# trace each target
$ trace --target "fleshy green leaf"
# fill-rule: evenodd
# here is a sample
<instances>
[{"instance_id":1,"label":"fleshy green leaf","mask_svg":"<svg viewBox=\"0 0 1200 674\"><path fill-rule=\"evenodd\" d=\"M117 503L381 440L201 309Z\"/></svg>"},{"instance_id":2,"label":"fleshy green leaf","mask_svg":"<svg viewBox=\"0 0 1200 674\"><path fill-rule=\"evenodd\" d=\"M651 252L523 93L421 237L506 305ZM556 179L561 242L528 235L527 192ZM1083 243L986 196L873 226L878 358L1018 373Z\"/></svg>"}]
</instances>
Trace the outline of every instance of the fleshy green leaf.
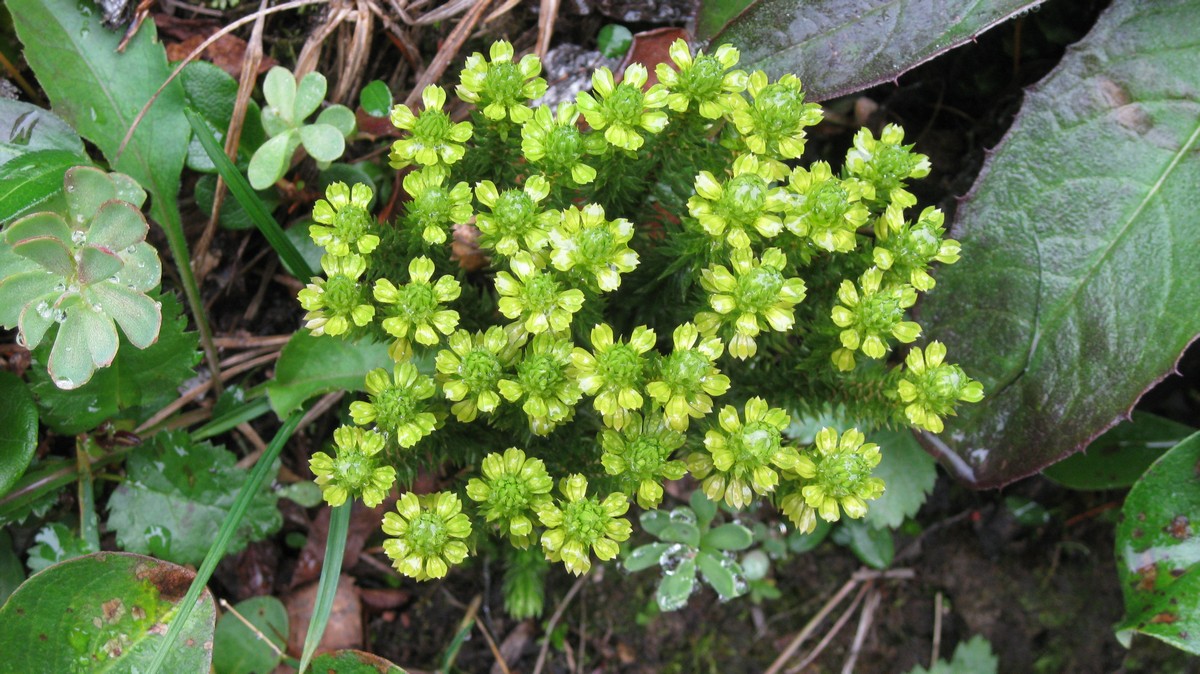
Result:
<instances>
[{"instance_id":1,"label":"fleshy green leaf","mask_svg":"<svg viewBox=\"0 0 1200 674\"><path fill-rule=\"evenodd\" d=\"M645 511L639 516L639 521L641 525L642 529L653 536L658 537L665 528L672 522L669 513L661 510L651 510Z\"/></svg>"},{"instance_id":2,"label":"fleshy green leaf","mask_svg":"<svg viewBox=\"0 0 1200 674\"><path fill-rule=\"evenodd\" d=\"M295 151L299 144L300 138L298 133L292 129L271 138L258 148L250 160L247 172L248 179L252 187L257 190L263 190L270 187L285 174Z\"/></svg>"},{"instance_id":3,"label":"fleshy green leaf","mask_svg":"<svg viewBox=\"0 0 1200 674\"><path fill-rule=\"evenodd\" d=\"M1085 450L1047 468L1042 474L1072 489L1083 490L1100 490L1129 487L1136 482L1150 465L1165 452L1196 431L1196 429L1149 413L1134 411L1131 420L1119 424L1092 442Z\"/></svg>"},{"instance_id":4,"label":"fleshy green leaf","mask_svg":"<svg viewBox=\"0 0 1200 674\"><path fill-rule=\"evenodd\" d=\"M734 523L728 523L717 527L705 533L701 541L701 548L734 551L746 550L753 542L753 534L749 529L742 525Z\"/></svg>"},{"instance_id":5,"label":"fleshy green leaf","mask_svg":"<svg viewBox=\"0 0 1200 674\"><path fill-rule=\"evenodd\" d=\"M367 114L373 117L387 117L393 105L392 95L386 83L380 80L373 80L360 91L360 105Z\"/></svg>"},{"instance_id":6,"label":"fleshy green leaf","mask_svg":"<svg viewBox=\"0 0 1200 674\"><path fill-rule=\"evenodd\" d=\"M644 545L634 549L630 553L624 557L623 564L626 571L633 572L640 571L658 565L663 552L668 548L670 544L661 542Z\"/></svg>"},{"instance_id":7,"label":"fleshy green leaf","mask_svg":"<svg viewBox=\"0 0 1200 674\"><path fill-rule=\"evenodd\" d=\"M148 224L139 210L129 203L121 201L111 201L102 205L89 225L85 239L87 244L104 247L113 252L123 250L134 244L144 240L148 230Z\"/></svg>"},{"instance_id":8,"label":"fleshy green leaf","mask_svg":"<svg viewBox=\"0 0 1200 674\"><path fill-rule=\"evenodd\" d=\"M736 597L744 593L745 589L744 581L739 588L739 581L736 564L728 565L724 564L715 556L702 550L696 557L696 562L704 580L716 591L720 598L727 599Z\"/></svg>"},{"instance_id":9,"label":"fleshy green leaf","mask_svg":"<svg viewBox=\"0 0 1200 674\"><path fill-rule=\"evenodd\" d=\"M329 125L337 129L340 134L344 137L348 137L353 134L356 128L356 119L354 113L347 107L340 105L333 105L321 111L316 120L316 124Z\"/></svg>"},{"instance_id":10,"label":"fleshy green leaf","mask_svg":"<svg viewBox=\"0 0 1200 674\"><path fill-rule=\"evenodd\" d=\"M206 443L191 443L185 432L163 432L130 453L127 462L127 479L113 493L109 501L109 527L116 531L118 544L126 550L147 553L179 563L200 564L212 542L212 536L227 516L239 490L246 480L247 470L236 467L236 457L224 448ZM276 495L268 487L256 495L227 552L238 552L249 542L261 539L278 529L283 522L276 506Z\"/></svg>"},{"instance_id":11,"label":"fleshy green leaf","mask_svg":"<svg viewBox=\"0 0 1200 674\"><path fill-rule=\"evenodd\" d=\"M67 312L66 320L61 323L47 363L47 370L55 385L62 389L76 389L88 382L97 368L109 366L115 356L119 343L118 333L112 319L92 311L86 307L77 305Z\"/></svg>"},{"instance_id":12,"label":"fleshy green leaf","mask_svg":"<svg viewBox=\"0 0 1200 674\"><path fill-rule=\"evenodd\" d=\"M673 521L667 524L656 536L663 541L671 543L681 543L693 548L699 546L700 542L700 533L696 525L685 522Z\"/></svg>"},{"instance_id":13,"label":"fleshy green leaf","mask_svg":"<svg viewBox=\"0 0 1200 674\"><path fill-rule=\"evenodd\" d=\"M292 108L292 121L297 124L303 122L318 108L325 97L327 88L326 78L321 74L315 71L307 74L301 79L297 87L294 102Z\"/></svg>"},{"instance_id":14,"label":"fleshy green leaf","mask_svg":"<svg viewBox=\"0 0 1200 674\"><path fill-rule=\"evenodd\" d=\"M60 523L52 523L42 528L35 536L35 544L29 548L27 564L31 573L36 573L57 563L96 552L93 548L71 529Z\"/></svg>"},{"instance_id":15,"label":"fleshy green leaf","mask_svg":"<svg viewBox=\"0 0 1200 674\"><path fill-rule=\"evenodd\" d=\"M58 210L54 203L62 203L63 176L70 167L88 163L85 157L61 150L43 150L19 156L0 166L0 224L40 208Z\"/></svg>"},{"instance_id":16,"label":"fleshy green leaf","mask_svg":"<svg viewBox=\"0 0 1200 674\"><path fill-rule=\"evenodd\" d=\"M878 499L868 502L869 508L864 521L877 528L897 528L908 518L916 514L933 488L937 478L936 462L924 451L909 431L879 431L871 435L870 440L880 446L882 458L879 465L872 471L872 476L885 480L885 491Z\"/></svg>"},{"instance_id":17,"label":"fleshy green leaf","mask_svg":"<svg viewBox=\"0 0 1200 674\"><path fill-rule=\"evenodd\" d=\"M65 122L51 112L28 103L6 98L0 98L0 166L24 154L42 151L56 151L82 158L86 156L82 141L77 133Z\"/></svg>"},{"instance_id":18,"label":"fleshy green leaf","mask_svg":"<svg viewBox=\"0 0 1200 674\"><path fill-rule=\"evenodd\" d=\"M164 628L172 619L183 591L195 574L183 567L135 554L102 552L63 562L27 579L0 609L0 651L5 654L5 667L16 672L67 672L84 671L96 673L146 671L151 656L162 641ZM170 646L165 672L207 672L210 666L215 610L212 594L205 590L178 638Z\"/></svg>"},{"instance_id":19,"label":"fleshy green leaf","mask_svg":"<svg viewBox=\"0 0 1200 674\"><path fill-rule=\"evenodd\" d=\"M884 569L890 565L894 556L894 543L891 531L887 529L878 529L861 520L843 518L842 524L833 531L833 540L841 545L847 546L865 564L877 569Z\"/></svg>"},{"instance_id":20,"label":"fleshy green leaf","mask_svg":"<svg viewBox=\"0 0 1200 674\"><path fill-rule=\"evenodd\" d=\"M366 374L373 369L390 367L393 362L384 344L365 341L353 342L327 337L315 337L305 330L295 333L284 348L276 368L276 378L266 386L273 410L282 417L296 409L311 397L336 390L355 391L363 390Z\"/></svg>"},{"instance_id":21,"label":"fleshy green leaf","mask_svg":"<svg viewBox=\"0 0 1200 674\"><path fill-rule=\"evenodd\" d=\"M1079 450L1126 415L1143 392L1173 370L1178 356L1200 331L1200 237L1195 236L1200 178L1200 108L1178 92L1200 90L1200 53L1192 23L1200 7L1196 0L1172 0L1144 8L1127 3L1115 3L1048 77L1031 90L1011 130L991 156L969 197L960 205L952 236L962 242L962 260L938 271L937 286L920 311L929 336L948 345L950 359L984 383L986 397L981 403L962 406L939 438L922 439L961 478L983 488L1007 484Z\"/></svg>"},{"instance_id":22,"label":"fleshy green leaf","mask_svg":"<svg viewBox=\"0 0 1200 674\"><path fill-rule=\"evenodd\" d=\"M701 489L695 489L688 500L696 518L697 525L701 528L707 528L717 513L718 504L707 498Z\"/></svg>"},{"instance_id":23,"label":"fleshy green leaf","mask_svg":"<svg viewBox=\"0 0 1200 674\"><path fill-rule=\"evenodd\" d=\"M1117 636L1127 647L1134 633L1148 634L1193 654L1200 654L1200 530L1200 489L1196 489L1196 468L1200 463L1200 434L1194 434L1166 453L1149 468L1128 494L1117 529L1115 549L1120 581L1125 600L1125 617L1116 627Z\"/></svg>"},{"instance_id":24,"label":"fleshy green leaf","mask_svg":"<svg viewBox=\"0 0 1200 674\"><path fill-rule=\"evenodd\" d=\"M405 670L378 656L357 650L345 649L323 654L314 659L310 670L327 674L405 674Z\"/></svg>"},{"instance_id":25,"label":"fleshy green leaf","mask_svg":"<svg viewBox=\"0 0 1200 674\"><path fill-rule=\"evenodd\" d=\"M286 651L289 621L286 609L278 599L270 596L249 598L235 605L233 610L257 629L257 634L232 612L224 613L217 622L213 644L213 669L216 674L261 674L272 671L282 660L281 651ZM270 644L263 641L259 634L269 640Z\"/></svg>"},{"instance_id":26,"label":"fleshy green leaf","mask_svg":"<svg viewBox=\"0 0 1200 674\"><path fill-rule=\"evenodd\" d=\"M7 493L27 469L34 455L38 440L38 415L36 405L25 383L17 376L9 372L0 371L0 495Z\"/></svg>"},{"instance_id":27,"label":"fleshy green leaf","mask_svg":"<svg viewBox=\"0 0 1200 674\"><path fill-rule=\"evenodd\" d=\"M892 80L916 66L948 50L975 39L980 34L1012 16L1040 4L1041 0L949 0L935 4L922 0L812 0L799 6L795 0L759 0L729 23L711 42L715 45L729 42L741 51L740 68L765 70L773 79L790 72L802 80L809 100L826 100Z\"/></svg>"},{"instance_id":28,"label":"fleshy green leaf","mask_svg":"<svg viewBox=\"0 0 1200 674\"><path fill-rule=\"evenodd\" d=\"M341 157L345 148L345 141L341 132L333 126L326 124L313 124L304 126L299 129L300 137L305 148L315 160L323 162L331 162Z\"/></svg>"},{"instance_id":29,"label":"fleshy green leaf","mask_svg":"<svg viewBox=\"0 0 1200 674\"><path fill-rule=\"evenodd\" d=\"M616 24L607 24L601 28L597 36L597 46L602 55L608 58L621 58L628 52L633 40L633 36L629 29L624 26Z\"/></svg>"},{"instance_id":30,"label":"fleshy green leaf","mask_svg":"<svg viewBox=\"0 0 1200 674\"><path fill-rule=\"evenodd\" d=\"M269 107L276 115L282 115L283 121L288 122L288 126L303 120L291 118L291 115L296 97L296 81L294 75L284 67L274 66L268 72L263 83L263 93ZM268 128L267 133L273 136L279 132Z\"/></svg>"},{"instance_id":31,"label":"fleshy green leaf","mask_svg":"<svg viewBox=\"0 0 1200 674\"><path fill-rule=\"evenodd\" d=\"M663 612L679 610L686 604L695 586L696 563L694 559L688 559L681 562L673 572L665 573L656 591L656 599L659 607Z\"/></svg>"}]
</instances>

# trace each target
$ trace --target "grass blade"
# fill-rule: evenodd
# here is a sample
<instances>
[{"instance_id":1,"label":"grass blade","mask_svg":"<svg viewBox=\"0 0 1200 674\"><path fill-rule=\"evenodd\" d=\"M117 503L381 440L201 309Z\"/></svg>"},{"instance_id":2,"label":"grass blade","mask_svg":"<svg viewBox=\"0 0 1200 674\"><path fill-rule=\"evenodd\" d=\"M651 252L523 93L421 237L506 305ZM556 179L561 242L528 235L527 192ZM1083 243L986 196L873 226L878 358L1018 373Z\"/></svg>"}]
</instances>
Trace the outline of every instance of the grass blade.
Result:
<instances>
[{"instance_id":1,"label":"grass blade","mask_svg":"<svg viewBox=\"0 0 1200 674\"><path fill-rule=\"evenodd\" d=\"M299 670L300 674L304 673L321 639L328 623L340 576L349 527L353 501L349 501L332 509L327 538L325 555L315 603L304 645Z\"/></svg>"},{"instance_id":2,"label":"grass blade","mask_svg":"<svg viewBox=\"0 0 1200 674\"><path fill-rule=\"evenodd\" d=\"M204 589L242 520L254 496L258 491L276 458L303 418L303 410L298 410L289 417L278 431L251 471L226 519L222 524L215 540L199 569L175 616L169 617L170 624L165 639L161 642L149 667L149 674L158 672L178 637Z\"/></svg>"},{"instance_id":3,"label":"grass blade","mask_svg":"<svg viewBox=\"0 0 1200 674\"><path fill-rule=\"evenodd\" d=\"M307 263L234 164L228 158L209 128L197 112L190 108L185 108L185 114L195 134L232 194L247 213L292 274L303 281L307 281L314 275Z\"/></svg>"},{"instance_id":4,"label":"grass blade","mask_svg":"<svg viewBox=\"0 0 1200 674\"><path fill-rule=\"evenodd\" d=\"M260 395L260 397L247 401L235 408L219 416L213 418L203 425L191 432L191 438L195 441L200 441L220 434L233 428L242 423L251 421L271 411L269 401L266 395Z\"/></svg>"}]
</instances>

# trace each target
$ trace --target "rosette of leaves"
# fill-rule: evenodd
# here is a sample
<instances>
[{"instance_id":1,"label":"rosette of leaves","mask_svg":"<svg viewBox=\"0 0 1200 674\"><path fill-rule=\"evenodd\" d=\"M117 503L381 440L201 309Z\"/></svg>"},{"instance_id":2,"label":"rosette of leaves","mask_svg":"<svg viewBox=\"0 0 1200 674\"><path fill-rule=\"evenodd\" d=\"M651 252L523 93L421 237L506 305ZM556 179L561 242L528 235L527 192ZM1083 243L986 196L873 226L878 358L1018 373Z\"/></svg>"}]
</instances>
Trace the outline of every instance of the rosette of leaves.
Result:
<instances>
[{"instance_id":1,"label":"rosette of leaves","mask_svg":"<svg viewBox=\"0 0 1200 674\"><path fill-rule=\"evenodd\" d=\"M657 566L661 567L663 575L656 592L656 601L661 611L674 611L683 607L696 587L697 576L712 587L723 601L744 595L748 589L745 575L734 553L749 548L753 542L753 532L743 525L731 522L713 526L718 506L697 489L690 497L690 506L677 507L669 513L663 510L645 511L640 517L641 528L660 540L634 549L624 556L623 563L626 570L634 572Z\"/></svg>"},{"instance_id":2,"label":"rosette of leaves","mask_svg":"<svg viewBox=\"0 0 1200 674\"><path fill-rule=\"evenodd\" d=\"M312 124L304 122L321 106L326 94L327 86L325 76L315 72L308 73L297 83L295 76L285 68L276 66L269 71L264 81L263 90L267 105L262 112L263 129L270 138L260 146L251 158L248 168L248 180L254 188L260 190L268 188L285 174L297 149L302 146L322 168L340 157L345 149L345 139L355 132L356 125L354 113L345 106L334 104L323 109Z\"/></svg>"},{"instance_id":3,"label":"rosette of leaves","mask_svg":"<svg viewBox=\"0 0 1200 674\"><path fill-rule=\"evenodd\" d=\"M31 214L11 224L0 241L0 324L7 328L18 327L20 341L31 350L40 345L54 325L59 326L48 362L48 370L57 387L72 390L88 382L96 369L111 365L119 346L117 324L132 345L142 350L157 341L161 322L161 304L145 294L160 283L162 268L156 250L144 241L149 227L140 209L147 195L131 177L88 167L74 167L64 175L64 212L48 211Z\"/></svg>"}]
</instances>

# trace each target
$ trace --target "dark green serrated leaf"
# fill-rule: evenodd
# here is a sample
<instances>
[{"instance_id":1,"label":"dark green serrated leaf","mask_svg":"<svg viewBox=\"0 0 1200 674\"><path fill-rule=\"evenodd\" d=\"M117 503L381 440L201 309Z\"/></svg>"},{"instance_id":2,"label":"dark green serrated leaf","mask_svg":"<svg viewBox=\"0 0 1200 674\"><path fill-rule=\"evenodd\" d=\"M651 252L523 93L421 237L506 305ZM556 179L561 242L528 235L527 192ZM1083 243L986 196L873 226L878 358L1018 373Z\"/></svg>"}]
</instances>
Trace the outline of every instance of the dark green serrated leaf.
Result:
<instances>
[{"instance_id":1,"label":"dark green serrated leaf","mask_svg":"<svg viewBox=\"0 0 1200 674\"><path fill-rule=\"evenodd\" d=\"M948 0L936 3L925 0L760 0L741 13L712 39L712 44L731 43L741 51L740 68L761 69L774 79L788 73L796 74L803 82L809 100L826 100L889 81L944 52L969 41L1012 16L1040 4L1041 0Z\"/></svg>"},{"instance_id":2,"label":"dark green serrated leaf","mask_svg":"<svg viewBox=\"0 0 1200 674\"><path fill-rule=\"evenodd\" d=\"M277 599L270 596L249 598L232 607L238 616L230 612L221 616L217 622L213 644L213 669L216 674L269 674L282 660L281 652L286 650L289 623L286 607ZM239 615L255 627L254 631L240 619Z\"/></svg>"},{"instance_id":3,"label":"dark green serrated leaf","mask_svg":"<svg viewBox=\"0 0 1200 674\"><path fill-rule=\"evenodd\" d=\"M373 117L387 117L393 105L392 95L386 83L380 80L373 80L364 87L360 94L360 105L367 114Z\"/></svg>"},{"instance_id":4,"label":"dark green serrated leaf","mask_svg":"<svg viewBox=\"0 0 1200 674\"><path fill-rule=\"evenodd\" d=\"M128 454L126 480L110 496L108 527L116 531L118 544L127 550L146 553L179 563L199 564L212 543L213 534L227 517L240 489L246 481L247 470L236 467L236 457L222 447L204 443L192 443L184 432L163 432ZM246 514L230 544L228 552L238 552L249 542L261 539L277 530L283 522L276 506L277 496L267 487L255 495Z\"/></svg>"},{"instance_id":5,"label":"dark green serrated leaf","mask_svg":"<svg viewBox=\"0 0 1200 674\"><path fill-rule=\"evenodd\" d=\"M861 520L843 518L840 526L833 531L833 540L839 544L847 547L865 564L877 569L887 568L891 563L894 556L894 542L890 529L878 529Z\"/></svg>"},{"instance_id":6,"label":"dark green serrated leaf","mask_svg":"<svg viewBox=\"0 0 1200 674\"><path fill-rule=\"evenodd\" d=\"M939 438L922 436L922 442L961 478L979 487L1000 487L1077 451L1125 416L1142 393L1172 370L1181 352L1200 332L1200 237L1196 236L1196 215L1200 208L1200 59L1193 19L1200 10L1198 0L1170 0L1143 7L1130 3L1115 3L1048 77L1031 90L1010 132L992 154L970 196L960 205L952 236L962 242L962 260L938 271L937 286L920 309L927 335L948 345L949 359L983 382L987 397L979 404L963 405Z\"/></svg>"},{"instance_id":7,"label":"dark green serrated leaf","mask_svg":"<svg viewBox=\"0 0 1200 674\"><path fill-rule=\"evenodd\" d=\"M1197 485L1200 462L1200 437L1200 433L1191 436L1165 454L1150 467L1128 494L1116 532L1115 552L1121 586L1125 600L1125 617L1116 627L1117 636L1127 647L1134 632L1155 637L1193 654L1200 654L1200 490Z\"/></svg>"},{"instance_id":8,"label":"dark green serrated leaf","mask_svg":"<svg viewBox=\"0 0 1200 674\"><path fill-rule=\"evenodd\" d=\"M1085 450L1047 468L1042 472L1045 476L1072 489L1083 490L1098 490L1129 487L1137 481L1148 467L1165 452L1196 431L1196 429L1149 413L1134 411L1131 420L1119 424L1092 442Z\"/></svg>"},{"instance_id":9,"label":"dark green serrated leaf","mask_svg":"<svg viewBox=\"0 0 1200 674\"><path fill-rule=\"evenodd\" d=\"M384 344L361 341L356 343L325 336L315 337L306 331L299 331L293 335L284 348L276 368L276 379L268 384L267 391L273 409L281 418L296 409L311 397L336 390L355 391L364 390L366 373L375 368L389 368L393 362Z\"/></svg>"},{"instance_id":10,"label":"dark green serrated leaf","mask_svg":"<svg viewBox=\"0 0 1200 674\"><path fill-rule=\"evenodd\" d=\"M49 352L49 342L33 352L36 367L30 369L31 388L38 401L44 424L62 434L74 434L89 430L121 412L138 421L144 420L178 396L178 386L194 374L193 369L199 358L197 333L185 332L187 321L181 314L181 307L172 294L160 297L163 317L158 340L143 351L133 347L122 335L117 355L112 366L97 371L88 384L72 390L59 389L46 373L45 362Z\"/></svg>"},{"instance_id":11,"label":"dark green serrated leaf","mask_svg":"<svg viewBox=\"0 0 1200 674\"><path fill-rule=\"evenodd\" d=\"M6 98L0 98L0 166L19 156L39 151L54 150L81 157L86 156L82 141L77 133L65 122L51 112L31 104Z\"/></svg>"},{"instance_id":12,"label":"dark green serrated leaf","mask_svg":"<svg viewBox=\"0 0 1200 674\"><path fill-rule=\"evenodd\" d=\"M42 528L35 537L35 545L31 546L27 552L27 564L31 573L36 573L57 563L100 551L90 545L71 529L60 523L53 523Z\"/></svg>"},{"instance_id":13,"label":"dark green serrated leaf","mask_svg":"<svg viewBox=\"0 0 1200 674\"><path fill-rule=\"evenodd\" d=\"M34 399L24 381L10 372L0 371L0 495L7 493L27 469L32 459L38 443L38 412Z\"/></svg>"},{"instance_id":14,"label":"dark green serrated leaf","mask_svg":"<svg viewBox=\"0 0 1200 674\"><path fill-rule=\"evenodd\" d=\"M148 661L163 640L165 625L172 621L183 591L195 574L183 567L135 554L102 552L60 563L26 580L0 609L0 652L4 653L4 668L14 672L86 672L98 674L146 671ZM178 638L168 645L170 654L166 663L166 672L209 672L215 613L213 596L205 589Z\"/></svg>"},{"instance_id":15,"label":"dark green serrated leaf","mask_svg":"<svg viewBox=\"0 0 1200 674\"><path fill-rule=\"evenodd\" d=\"M65 202L62 208L56 208L55 203L61 200L64 176L67 170L78 165L90 165L90 161L84 156L61 150L41 150L19 156L0 166L0 225L39 209L65 211Z\"/></svg>"},{"instance_id":16,"label":"dark green serrated leaf","mask_svg":"<svg viewBox=\"0 0 1200 674\"><path fill-rule=\"evenodd\" d=\"M311 671L320 672L324 674L405 674L405 670L378 656L358 650L344 649L323 654L313 660Z\"/></svg>"},{"instance_id":17,"label":"dark green serrated leaf","mask_svg":"<svg viewBox=\"0 0 1200 674\"><path fill-rule=\"evenodd\" d=\"M880 463L872 472L872 476L885 480L885 491L881 497L868 503L869 509L864 519L873 527L896 529L905 519L916 514L933 488L937 478L936 462L925 452L912 434L907 431L879 431L871 435L869 441L879 444L882 456Z\"/></svg>"}]
</instances>

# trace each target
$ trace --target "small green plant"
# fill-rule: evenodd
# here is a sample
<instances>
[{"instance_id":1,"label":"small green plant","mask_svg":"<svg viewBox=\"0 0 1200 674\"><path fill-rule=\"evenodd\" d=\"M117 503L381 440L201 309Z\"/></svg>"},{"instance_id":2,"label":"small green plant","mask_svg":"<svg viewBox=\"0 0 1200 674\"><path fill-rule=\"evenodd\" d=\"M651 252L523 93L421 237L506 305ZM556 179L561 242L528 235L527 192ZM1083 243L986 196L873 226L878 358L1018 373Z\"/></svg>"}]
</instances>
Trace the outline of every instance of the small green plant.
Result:
<instances>
[{"instance_id":1,"label":"small green plant","mask_svg":"<svg viewBox=\"0 0 1200 674\"><path fill-rule=\"evenodd\" d=\"M140 209L147 195L131 177L88 167L74 167L65 172L60 210L28 214L5 229L0 243L0 326L19 329L19 339L28 349L34 349L52 333L53 345L47 367L56 386L70 390L88 383L96 369L112 364L119 344L117 325L132 345L142 350L156 342L162 320L161 305L147 294L159 285L162 268L156 250L144 241L149 227Z\"/></svg>"},{"instance_id":2,"label":"small green plant","mask_svg":"<svg viewBox=\"0 0 1200 674\"><path fill-rule=\"evenodd\" d=\"M634 572L657 566L661 567L663 575L656 592L656 601L661 611L672 611L682 608L696 588L697 576L714 589L721 599L728 600L745 594L749 589L746 573L734 554L750 547L754 540L752 531L738 522L729 522L713 527L718 511L717 504L707 499L701 491L694 491L689 506L680 506L668 513L662 510L652 510L641 513L640 522L643 530L659 539L659 542L647 544L633 549L624 557L623 565L626 570Z\"/></svg>"},{"instance_id":3,"label":"small green plant","mask_svg":"<svg viewBox=\"0 0 1200 674\"><path fill-rule=\"evenodd\" d=\"M305 121L321 106L326 94L327 84L324 76L315 72L308 73L297 83L295 76L285 68L277 66L268 71L262 90L267 103L262 112L262 126L269 138L251 157L248 169L248 177L253 188L261 190L268 188L286 173L297 150L302 146L313 159L324 166L340 158L345 150L345 140L355 132L356 124L353 111L341 105L331 105L323 109L312 124Z\"/></svg>"}]
</instances>

